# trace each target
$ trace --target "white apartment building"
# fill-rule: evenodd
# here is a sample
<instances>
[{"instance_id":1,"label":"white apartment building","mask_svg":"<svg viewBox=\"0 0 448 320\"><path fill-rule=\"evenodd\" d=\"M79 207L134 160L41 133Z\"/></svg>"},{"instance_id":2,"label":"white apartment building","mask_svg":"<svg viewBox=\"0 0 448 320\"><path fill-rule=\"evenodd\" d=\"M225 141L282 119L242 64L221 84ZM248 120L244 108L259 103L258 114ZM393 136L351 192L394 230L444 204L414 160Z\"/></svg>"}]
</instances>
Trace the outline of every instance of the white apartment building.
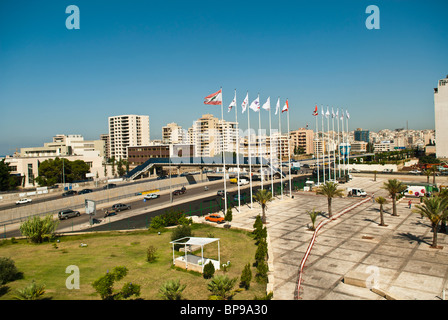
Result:
<instances>
[{"instance_id":1,"label":"white apartment building","mask_svg":"<svg viewBox=\"0 0 448 320\"><path fill-rule=\"evenodd\" d=\"M136 146L149 145L150 141L150 135L149 116L139 115L122 115L118 116L113 116L108 118L109 130L109 140L110 144L109 148L110 152L109 158L114 157L117 159L127 159L128 154L127 151L127 147L132 146Z\"/></svg>"},{"instance_id":2,"label":"white apartment building","mask_svg":"<svg viewBox=\"0 0 448 320\"><path fill-rule=\"evenodd\" d=\"M184 132L183 128L176 123L170 123L163 127L162 128L162 139L163 143L170 144L176 144L183 143L187 141L186 137L186 133Z\"/></svg>"},{"instance_id":3,"label":"white apartment building","mask_svg":"<svg viewBox=\"0 0 448 320\"><path fill-rule=\"evenodd\" d=\"M434 94L435 116L435 129L436 151L436 156L439 158L448 158L448 125L447 127L448 119L448 74L447 77L444 79L439 80L437 88L434 88Z\"/></svg>"}]
</instances>

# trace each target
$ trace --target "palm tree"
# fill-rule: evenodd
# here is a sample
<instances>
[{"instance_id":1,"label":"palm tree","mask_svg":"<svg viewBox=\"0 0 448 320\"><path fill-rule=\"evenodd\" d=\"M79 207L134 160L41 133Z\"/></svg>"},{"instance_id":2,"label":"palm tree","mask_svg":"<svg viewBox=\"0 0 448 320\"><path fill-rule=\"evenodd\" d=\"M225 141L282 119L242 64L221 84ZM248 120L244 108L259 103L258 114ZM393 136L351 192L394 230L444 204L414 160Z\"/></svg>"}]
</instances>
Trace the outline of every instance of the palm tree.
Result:
<instances>
[{"instance_id":1,"label":"palm tree","mask_svg":"<svg viewBox=\"0 0 448 320\"><path fill-rule=\"evenodd\" d=\"M431 170L427 169L423 171L423 174L426 175L427 179L427 183L429 184L429 179L432 173Z\"/></svg>"},{"instance_id":2,"label":"palm tree","mask_svg":"<svg viewBox=\"0 0 448 320\"><path fill-rule=\"evenodd\" d=\"M398 179L389 179L388 182L384 182L383 185L383 189L387 190L389 194L392 198L393 208L393 212L392 216L399 216L397 215L396 204L396 195L406 190L407 187L402 182L397 180Z\"/></svg>"},{"instance_id":3,"label":"palm tree","mask_svg":"<svg viewBox=\"0 0 448 320\"><path fill-rule=\"evenodd\" d=\"M329 218L333 217L332 216L332 208L331 206L332 202L332 198L337 197L342 197L343 195L343 191L342 189L338 189L338 184L330 181L327 181L326 183L320 186L316 192L316 194L319 194L327 196L328 204L328 208Z\"/></svg>"},{"instance_id":4,"label":"palm tree","mask_svg":"<svg viewBox=\"0 0 448 320\"><path fill-rule=\"evenodd\" d=\"M448 198L437 196L433 197L424 199L424 205L416 205L416 209L412 211L427 217L431 221L431 225L433 233L433 242L431 246L433 248L437 248L437 239L438 225L442 220L447 218L448 212Z\"/></svg>"},{"instance_id":5,"label":"palm tree","mask_svg":"<svg viewBox=\"0 0 448 320\"><path fill-rule=\"evenodd\" d=\"M231 300L233 297L240 290L233 290L234 287L237 281L237 278L229 278L225 275L216 275L208 284L208 289L212 294L210 297L211 300Z\"/></svg>"},{"instance_id":6,"label":"palm tree","mask_svg":"<svg viewBox=\"0 0 448 320\"><path fill-rule=\"evenodd\" d=\"M379 225L382 226L386 226L384 222L383 211L383 205L387 203L387 200L383 197L378 197L374 200L379 204L380 204L380 215L381 221Z\"/></svg>"},{"instance_id":7,"label":"palm tree","mask_svg":"<svg viewBox=\"0 0 448 320\"><path fill-rule=\"evenodd\" d=\"M183 285L180 284L180 280L168 280L160 287L159 292L160 295L163 299L168 300L182 300L182 293L186 286L185 284Z\"/></svg>"},{"instance_id":8,"label":"palm tree","mask_svg":"<svg viewBox=\"0 0 448 320\"><path fill-rule=\"evenodd\" d=\"M259 189L255 195L253 195L253 198L261 204L262 210L262 221L265 225L266 223L266 217L265 212L267 207L267 203L272 200L272 193L269 191L265 189Z\"/></svg>"},{"instance_id":9,"label":"palm tree","mask_svg":"<svg viewBox=\"0 0 448 320\"><path fill-rule=\"evenodd\" d=\"M306 212L309 214L312 224L312 227L310 228L309 229L313 231L315 230L315 223L318 215L322 214L321 213L320 211L315 211L314 207L313 210L310 210Z\"/></svg>"}]
</instances>

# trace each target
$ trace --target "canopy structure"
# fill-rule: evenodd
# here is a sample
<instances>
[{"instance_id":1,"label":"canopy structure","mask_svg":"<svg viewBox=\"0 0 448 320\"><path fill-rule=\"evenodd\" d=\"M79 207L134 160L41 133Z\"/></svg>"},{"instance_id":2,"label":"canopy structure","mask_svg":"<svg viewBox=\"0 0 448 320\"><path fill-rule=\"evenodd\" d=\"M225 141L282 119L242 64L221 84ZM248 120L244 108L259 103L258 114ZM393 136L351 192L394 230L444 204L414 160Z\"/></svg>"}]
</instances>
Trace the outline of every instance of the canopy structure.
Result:
<instances>
[{"instance_id":1,"label":"canopy structure","mask_svg":"<svg viewBox=\"0 0 448 320\"><path fill-rule=\"evenodd\" d=\"M197 271L203 272L203 269L206 263L212 262L216 270L220 270L220 247L219 238L188 237L184 237L170 242L172 244L173 254L173 263L175 266L178 261L177 265L182 267L183 265L187 270L189 267L190 262L190 269ZM204 261L203 250L204 246L211 243L218 241L218 261L210 259L205 259ZM201 246L201 255L200 259L196 256L188 253L187 246ZM174 244L180 245L184 245L185 256L181 257L175 258L174 249Z\"/></svg>"}]
</instances>

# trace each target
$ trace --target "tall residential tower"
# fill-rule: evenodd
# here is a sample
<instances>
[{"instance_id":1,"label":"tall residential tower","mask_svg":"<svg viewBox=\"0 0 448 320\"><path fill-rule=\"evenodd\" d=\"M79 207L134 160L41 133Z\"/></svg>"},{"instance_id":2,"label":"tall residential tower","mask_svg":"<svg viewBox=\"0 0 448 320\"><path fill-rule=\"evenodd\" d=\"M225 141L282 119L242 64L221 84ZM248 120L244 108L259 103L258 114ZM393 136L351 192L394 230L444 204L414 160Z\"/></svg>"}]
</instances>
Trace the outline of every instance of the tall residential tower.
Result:
<instances>
[{"instance_id":1,"label":"tall residential tower","mask_svg":"<svg viewBox=\"0 0 448 320\"><path fill-rule=\"evenodd\" d=\"M127 146L136 146L149 145L150 141L149 120L149 116L137 115L121 115L108 118L109 124L109 133L110 153L109 158L114 157L117 159L127 159L128 155L127 150Z\"/></svg>"},{"instance_id":2,"label":"tall residential tower","mask_svg":"<svg viewBox=\"0 0 448 320\"><path fill-rule=\"evenodd\" d=\"M437 88L434 88L434 94L435 116L435 130L436 150L436 154L437 158L448 158L448 125L447 127L448 119L448 74L447 77L444 79L439 80Z\"/></svg>"}]
</instances>

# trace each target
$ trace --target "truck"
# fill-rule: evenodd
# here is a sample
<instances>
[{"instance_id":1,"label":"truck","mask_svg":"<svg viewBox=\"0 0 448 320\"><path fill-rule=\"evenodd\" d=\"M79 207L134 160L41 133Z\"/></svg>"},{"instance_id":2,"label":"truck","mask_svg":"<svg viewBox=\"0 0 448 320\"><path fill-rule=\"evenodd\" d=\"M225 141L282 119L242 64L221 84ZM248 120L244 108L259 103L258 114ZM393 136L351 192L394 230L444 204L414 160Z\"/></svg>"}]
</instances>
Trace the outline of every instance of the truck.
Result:
<instances>
[{"instance_id":1,"label":"truck","mask_svg":"<svg viewBox=\"0 0 448 320\"><path fill-rule=\"evenodd\" d=\"M361 197L366 197L367 195L367 194L363 189L359 188L347 188L347 190L348 196Z\"/></svg>"},{"instance_id":2,"label":"truck","mask_svg":"<svg viewBox=\"0 0 448 320\"><path fill-rule=\"evenodd\" d=\"M239 180L238 185L244 185L249 184L249 181L246 179L240 179L240 182Z\"/></svg>"}]
</instances>

